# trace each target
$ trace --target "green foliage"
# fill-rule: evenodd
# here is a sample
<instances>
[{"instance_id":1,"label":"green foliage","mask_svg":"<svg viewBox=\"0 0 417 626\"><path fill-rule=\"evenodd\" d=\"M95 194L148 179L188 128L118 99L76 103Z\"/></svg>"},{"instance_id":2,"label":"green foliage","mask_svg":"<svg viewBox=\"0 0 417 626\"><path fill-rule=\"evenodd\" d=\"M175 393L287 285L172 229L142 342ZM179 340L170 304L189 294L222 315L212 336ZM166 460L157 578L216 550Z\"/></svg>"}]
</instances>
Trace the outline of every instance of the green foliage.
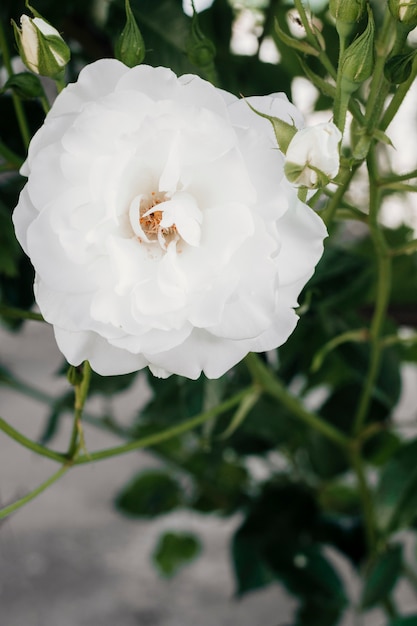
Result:
<instances>
[{"instance_id":1,"label":"green foliage","mask_svg":"<svg viewBox=\"0 0 417 626\"><path fill-rule=\"evenodd\" d=\"M183 501L182 489L177 481L172 477L166 473L160 470L149 470L138 475L126 486L118 496L115 503L120 510L127 515L134 517L142 517L146 518L158 516L169 512L181 505Z\"/></svg>"},{"instance_id":2,"label":"green foliage","mask_svg":"<svg viewBox=\"0 0 417 626\"><path fill-rule=\"evenodd\" d=\"M361 202L362 194L342 194L329 218L329 204L343 187L343 175L353 173L357 164L346 136L343 166L336 187L321 195L315 207L328 222L329 234L322 259L300 297L299 326L279 350L260 357L288 393L322 422L348 438L350 445L343 448L321 428L313 428L289 405L269 392L258 380L259 397L235 429L238 405L192 430L158 443L148 451L158 462L158 469L147 469L134 476L115 498L116 508L127 517L150 520L183 508L201 515L238 516L239 526L231 539L231 557L238 597L273 583L282 584L298 600L292 626L337 626L349 602L329 548L348 560L363 581L359 611L384 606L405 572L400 530L405 529L415 538L417 523L417 440L406 440L392 417L402 391L401 371L404 363L417 364L417 248L412 228L384 228ZM139 24L148 65L167 66L178 74L196 73L238 96L284 92L290 97L294 78L306 75L320 91L314 110L332 108L340 86L336 78L340 40L326 3L314 14L319 28L294 39L288 1L270 0L259 7L258 44L271 37L281 55L279 64L262 61L258 53L242 56L231 51L232 30L241 8L228 0L217 0L193 20L183 12L181 0L131 0L129 18ZM176 376L160 380L148 373L146 381L151 397L143 407L143 375L91 376L90 395L100 399L105 414L91 416L88 405L82 419L130 443L169 429L216 407L254 383L246 364L238 365L219 381L191 380ZM20 100L32 136L44 120L39 79L25 72L3 81L0 96L0 286L0 307L17 307L27 312L33 304L33 269L16 241L11 215L24 181L17 173L26 155L11 95ZM112 1L99 16L95 0L73 0L63 3L39 0L36 7L72 45L72 57L67 70L68 81L75 80L81 67L98 58L111 56L126 22L125 0ZM52 446L62 423L74 410L74 390L67 388L59 398L38 393L1 366L0 383L47 402L40 442ZM200 540L190 533L167 531L159 539L152 555L161 575L171 577L201 554ZM378 126L378 101L364 125L371 87L367 84L350 103L355 127L365 146L363 158L391 133L384 125ZM392 88L381 72L401 91L413 71L415 51L405 46L394 55L389 50L380 64L382 91L377 93L381 106ZM383 168L373 182L381 204L392 193L411 192L416 176L405 179L388 170L389 144L381 146ZM357 76L363 60L357 54L358 42L367 24L358 14L349 25L348 50L355 52L350 73L356 88L371 68L374 50L370 35L365 43L370 59L364 75ZM138 411L131 423L117 421L111 409L136 384ZM388 259L392 284L381 324L377 331L374 312L388 275L381 272L381 264ZM23 1L5 0L0 3L0 19L5 26L25 12ZM387 3L371 2L378 38ZM387 619L387 626L417 626L416 614ZM133 65L143 57L127 45L118 56ZM370 379L369 394L363 420L356 431L358 408ZM1 321L17 332L23 323L4 314ZM380 342L375 376L369 377L375 357L375 334ZM359 455L363 477L354 472L352 451ZM5 28L6 42L14 55L12 28ZM410 328L407 342L402 334L404 325ZM46 82L48 94L55 87ZM363 2L351 3L362 10Z\"/></svg>"},{"instance_id":3,"label":"green foliage","mask_svg":"<svg viewBox=\"0 0 417 626\"><path fill-rule=\"evenodd\" d=\"M409 615L409 616L404 617L393 620L389 622L388 626L417 626L417 615L411 616L413 615Z\"/></svg>"},{"instance_id":4,"label":"green foliage","mask_svg":"<svg viewBox=\"0 0 417 626\"><path fill-rule=\"evenodd\" d=\"M160 538L153 554L153 559L159 570L165 577L173 577L183 566L188 564L198 556L201 550L201 545L199 539L193 535L188 533L166 532Z\"/></svg>"},{"instance_id":5,"label":"green foliage","mask_svg":"<svg viewBox=\"0 0 417 626\"><path fill-rule=\"evenodd\" d=\"M417 439L402 445L395 454L383 468L375 495L375 508L379 527L385 535L407 526L417 518L417 467L416 463L417 447Z\"/></svg>"},{"instance_id":6,"label":"green foliage","mask_svg":"<svg viewBox=\"0 0 417 626\"><path fill-rule=\"evenodd\" d=\"M402 550L400 545L393 545L386 549L382 554L378 555L366 574L364 586L362 592L361 604L363 608L368 609L386 600L386 599L392 591L401 573L402 563Z\"/></svg>"}]
</instances>

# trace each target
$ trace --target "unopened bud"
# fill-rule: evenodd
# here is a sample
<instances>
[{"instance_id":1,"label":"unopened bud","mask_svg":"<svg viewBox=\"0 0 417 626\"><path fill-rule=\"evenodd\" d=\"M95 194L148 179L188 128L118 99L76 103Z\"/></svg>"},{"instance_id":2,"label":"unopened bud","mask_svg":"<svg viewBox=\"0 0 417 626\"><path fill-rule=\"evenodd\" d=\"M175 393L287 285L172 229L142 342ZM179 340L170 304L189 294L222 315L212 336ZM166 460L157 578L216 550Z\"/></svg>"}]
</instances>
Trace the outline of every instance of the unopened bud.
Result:
<instances>
[{"instance_id":1,"label":"unopened bud","mask_svg":"<svg viewBox=\"0 0 417 626\"><path fill-rule=\"evenodd\" d=\"M413 62L416 56L416 51L412 50L411 52L404 54L394 56L388 59L384 67L384 75L388 81L394 84L399 84L405 82L409 77L411 75Z\"/></svg>"},{"instance_id":2,"label":"unopened bud","mask_svg":"<svg viewBox=\"0 0 417 626\"><path fill-rule=\"evenodd\" d=\"M374 64L374 22L372 12L368 5L368 22L366 28L363 33L354 40L345 51L341 63L341 70L342 74L341 81L341 86L342 92L350 94L357 90L362 83L372 75Z\"/></svg>"},{"instance_id":3,"label":"unopened bud","mask_svg":"<svg viewBox=\"0 0 417 626\"><path fill-rule=\"evenodd\" d=\"M216 49L214 44L201 30L198 19L198 15L195 10L194 3L192 3L193 11L193 15L191 21L191 29L189 37L186 44L186 50L189 60L196 66L204 69L213 63L216 53Z\"/></svg>"},{"instance_id":4,"label":"unopened bud","mask_svg":"<svg viewBox=\"0 0 417 626\"><path fill-rule=\"evenodd\" d=\"M417 0L388 0L389 9L392 15L397 21L401 23L405 26L410 30L417 26Z\"/></svg>"},{"instance_id":5,"label":"unopened bud","mask_svg":"<svg viewBox=\"0 0 417 626\"><path fill-rule=\"evenodd\" d=\"M342 136L338 128L332 123L324 123L299 130L294 136L287 149L284 170L287 179L295 185L310 188L316 188L324 186L338 174L340 162L339 146Z\"/></svg>"},{"instance_id":6,"label":"unopened bud","mask_svg":"<svg viewBox=\"0 0 417 626\"><path fill-rule=\"evenodd\" d=\"M364 15L366 7L366 0L330 0L329 6L330 12L336 22L336 28L340 36L349 37L354 32L356 25Z\"/></svg>"},{"instance_id":7,"label":"unopened bud","mask_svg":"<svg viewBox=\"0 0 417 626\"><path fill-rule=\"evenodd\" d=\"M126 24L115 46L115 57L129 67L133 67L142 63L145 56L145 47L142 35L136 21L130 6L129 0L125 0Z\"/></svg>"},{"instance_id":8,"label":"unopened bud","mask_svg":"<svg viewBox=\"0 0 417 626\"><path fill-rule=\"evenodd\" d=\"M32 71L37 74L50 77L55 78L61 75L70 58L70 52L69 48L57 30L48 23L37 13L32 10L36 17L31 18L26 15L22 15L19 28L12 19L12 23L17 44L20 56L25 65Z\"/></svg>"}]
</instances>

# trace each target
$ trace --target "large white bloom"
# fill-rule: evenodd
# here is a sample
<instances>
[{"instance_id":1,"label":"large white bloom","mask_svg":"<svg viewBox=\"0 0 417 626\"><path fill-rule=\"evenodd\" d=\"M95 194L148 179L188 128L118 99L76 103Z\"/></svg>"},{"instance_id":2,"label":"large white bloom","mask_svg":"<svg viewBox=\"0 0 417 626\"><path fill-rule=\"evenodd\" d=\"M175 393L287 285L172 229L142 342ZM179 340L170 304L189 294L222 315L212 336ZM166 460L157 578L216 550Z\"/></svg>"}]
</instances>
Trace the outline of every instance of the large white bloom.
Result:
<instances>
[{"instance_id":1,"label":"large white bloom","mask_svg":"<svg viewBox=\"0 0 417 626\"><path fill-rule=\"evenodd\" d=\"M53 324L58 345L69 362L76 365L88 358L94 370L103 375L127 373L148 366L158 376L174 373L196 379L202 371L210 378L219 377L251 351L271 350L284 342L295 327L297 298L321 256L326 232L320 217L297 199L296 191L283 176L283 157L276 146L271 124L254 113L246 103L193 75L177 77L169 69L140 66L130 69L116 60L101 60L83 69L76 84L69 85L56 100L44 124L32 140L22 173L29 177L13 216L17 235L36 269L35 298L46 320ZM282 94L249 100L256 109L300 124L298 113Z\"/></svg>"}]
</instances>

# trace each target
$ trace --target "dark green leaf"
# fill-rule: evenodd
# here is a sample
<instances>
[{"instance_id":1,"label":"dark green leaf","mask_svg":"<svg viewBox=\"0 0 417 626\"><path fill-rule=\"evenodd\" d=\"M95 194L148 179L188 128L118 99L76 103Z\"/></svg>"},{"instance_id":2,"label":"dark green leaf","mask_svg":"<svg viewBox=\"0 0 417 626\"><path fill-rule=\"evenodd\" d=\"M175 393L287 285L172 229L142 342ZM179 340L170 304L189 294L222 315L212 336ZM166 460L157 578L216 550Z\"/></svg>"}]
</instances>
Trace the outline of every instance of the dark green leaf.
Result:
<instances>
[{"instance_id":1,"label":"dark green leaf","mask_svg":"<svg viewBox=\"0 0 417 626\"><path fill-rule=\"evenodd\" d=\"M388 534L408 525L417 517L417 439L402 446L383 468L375 495L375 509L376 517L379 527L384 533Z\"/></svg>"},{"instance_id":2,"label":"dark green leaf","mask_svg":"<svg viewBox=\"0 0 417 626\"><path fill-rule=\"evenodd\" d=\"M12 75L5 84L3 88L5 91L9 89L16 93L20 98L27 99L38 98L45 94L42 85L38 76L28 72L23 72L21 73Z\"/></svg>"},{"instance_id":3,"label":"dark green leaf","mask_svg":"<svg viewBox=\"0 0 417 626\"><path fill-rule=\"evenodd\" d=\"M393 589L401 573L402 561L402 548L398 545L388 547L386 551L379 555L371 565L367 573L362 593L361 604L364 609L368 609L384 601Z\"/></svg>"},{"instance_id":4,"label":"dark green leaf","mask_svg":"<svg viewBox=\"0 0 417 626\"><path fill-rule=\"evenodd\" d=\"M133 479L118 495L115 502L118 509L128 516L151 518L171 511L179 506L183 503L182 491L180 486L177 481L166 473L160 470L153 470L142 472Z\"/></svg>"},{"instance_id":5,"label":"dark green leaf","mask_svg":"<svg viewBox=\"0 0 417 626\"><path fill-rule=\"evenodd\" d=\"M394 620L389 622L388 626L417 626L417 615L408 615L410 616L406 616L395 619Z\"/></svg>"},{"instance_id":6,"label":"dark green leaf","mask_svg":"<svg viewBox=\"0 0 417 626\"><path fill-rule=\"evenodd\" d=\"M187 533L169 532L165 532L159 539L158 544L153 554L153 559L159 569L164 576L169 577L175 575L180 568L189 563L198 556L201 551L201 545L199 540L195 535Z\"/></svg>"},{"instance_id":7,"label":"dark green leaf","mask_svg":"<svg viewBox=\"0 0 417 626\"><path fill-rule=\"evenodd\" d=\"M264 587L273 581L275 577L266 562L252 538L247 536L244 530L237 532L233 538L232 543L232 556L236 580L236 594L240 596L248 592Z\"/></svg>"}]
</instances>

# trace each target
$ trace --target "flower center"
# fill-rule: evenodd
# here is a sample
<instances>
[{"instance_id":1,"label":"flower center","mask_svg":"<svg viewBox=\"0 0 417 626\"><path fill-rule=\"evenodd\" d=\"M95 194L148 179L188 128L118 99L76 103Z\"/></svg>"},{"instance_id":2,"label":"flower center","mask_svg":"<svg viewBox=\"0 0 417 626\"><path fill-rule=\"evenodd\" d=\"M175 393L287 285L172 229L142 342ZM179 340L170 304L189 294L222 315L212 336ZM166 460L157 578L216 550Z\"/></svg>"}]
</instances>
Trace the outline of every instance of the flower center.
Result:
<instances>
[{"instance_id":1,"label":"flower center","mask_svg":"<svg viewBox=\"0 0 417 626\"><path fill-rule=\"evenodd\" d=\"M172 242L176 243L182 240L193 246L199 245L201 230L202 215L193 196L185 192L176 192L171 196L163 192L157 191L147 195L143 194L135 197L130 205L129 216L132 228L140 243L159 244L164 251Z\"/></svg>"}]
</instances>

